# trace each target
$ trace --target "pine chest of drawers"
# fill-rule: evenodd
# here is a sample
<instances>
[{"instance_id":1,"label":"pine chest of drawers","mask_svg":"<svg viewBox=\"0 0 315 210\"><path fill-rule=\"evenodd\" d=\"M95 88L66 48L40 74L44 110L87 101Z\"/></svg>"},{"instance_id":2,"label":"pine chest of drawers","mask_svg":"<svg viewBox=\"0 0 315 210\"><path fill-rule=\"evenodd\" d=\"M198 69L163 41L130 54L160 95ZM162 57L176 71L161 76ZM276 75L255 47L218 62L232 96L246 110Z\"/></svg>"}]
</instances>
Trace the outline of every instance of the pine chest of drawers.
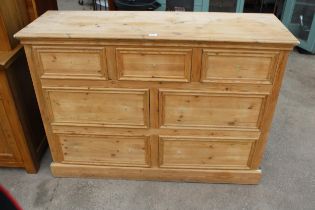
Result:
<instances>
[{"instance_id":1,"label":"pine chest of drawers","mask_svg":"<svg viewBox=\"0 0 315 210\"><path fill-rule=\"evenodd\" d=\"M297 41L273 15L251 14L148 12L48 12L15 35L24 44L53 159L51 166L53 175L62 177L67 176L169 180L255 184L260 180L261 172L259 167L266 143L288 55L290 51Z\"/></svg>"}]
</instances>

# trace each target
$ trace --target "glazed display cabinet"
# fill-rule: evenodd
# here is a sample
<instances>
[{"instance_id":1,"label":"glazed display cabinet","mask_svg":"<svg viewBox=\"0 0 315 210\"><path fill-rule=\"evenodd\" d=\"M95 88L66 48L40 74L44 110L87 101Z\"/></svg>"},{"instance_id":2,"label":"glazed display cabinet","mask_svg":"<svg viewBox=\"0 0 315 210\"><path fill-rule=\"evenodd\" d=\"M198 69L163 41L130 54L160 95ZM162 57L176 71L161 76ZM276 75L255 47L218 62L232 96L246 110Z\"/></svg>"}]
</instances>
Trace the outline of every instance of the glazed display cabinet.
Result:
<instances>
[{"instance_id":1,"label":"glazed display cabinet","mask_svg":"<svg viewBox=\"0 0 315 210\"><path fill-rule=\"evenodd\" d=\"M288 28L300 41L299 47L311 53L315 53L315 0L286 0L285 7L283 12L282 21Z\"/></svg>"},{"instance_id":2,"label":"glazed display cabinet","mask_svg":"<svg viewBox=\"0 0 315 210\"><path fill-rule=\"evenodd\" d=\"M167 10L176 10L175 7L178 8L184 8L181 10L188 11L210 12L242 12L243 10L244 4L244 0L157 0L161 5L161 6L158 10L164 11Z\"/></svg>"}]
</instances>

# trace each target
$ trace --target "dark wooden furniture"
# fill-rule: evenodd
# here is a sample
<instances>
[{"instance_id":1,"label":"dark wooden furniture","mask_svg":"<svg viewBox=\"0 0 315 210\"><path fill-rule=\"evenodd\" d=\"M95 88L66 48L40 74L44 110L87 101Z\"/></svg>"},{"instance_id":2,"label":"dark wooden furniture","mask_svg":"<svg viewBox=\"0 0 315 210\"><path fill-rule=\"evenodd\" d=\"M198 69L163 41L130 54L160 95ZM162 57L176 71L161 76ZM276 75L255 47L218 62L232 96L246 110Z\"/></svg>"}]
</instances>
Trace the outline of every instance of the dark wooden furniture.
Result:
<instances>
[{"instance_id":1,"label":"dark wooden furniture","mask_svg":"<svg viewBox=\"0 0 315 210\"><path fill-rule=\"evenodd\" d=\"M44 130L39 112L38 107L27 64L23 48L21 46L17 46L14 50L7 52L0 52L0 166L11 167L24 167L28 173L36 173L39 167L39 160L46 148L47 144Z\"/></svg>"},{"instance_id":2,"label":"dark wooden furniture","mask_svg":"<svg viewBox=\"0 0 315 210\"><path fill-rule=\"evenodd\" d=\"M29 23L29 19L26 11L26 7L25 0L1 0L0 7L0 51L9 51L13 49L17 46L18 42L19 41L13 38L13 34L15 33Z\"/></svg>"},{"instance_id":3,"label":"dark wooden furniture","mask_svg":"<svg viewBox=\"0 0 315 210\"><path fill-rule=\"evenodd\" d=\"M0 7L0 51L9 51L15 48L19 41L13 38L13 34L15 33L42 14L48 10L57 10L57 4L56 0L1 0Z\"/></svg>"},{"instance_id":4,"label":"dark wooden furniture","mask_svg":"<svg viewBox=\"0 0 315 210\"><path fill-rule=\"evenodd\" d=\"M31 21L35 19L44 13L48 10L58 10L57 0L23 0L26 2L27 10L28 15Z\"/></svg>"}]
</instances>

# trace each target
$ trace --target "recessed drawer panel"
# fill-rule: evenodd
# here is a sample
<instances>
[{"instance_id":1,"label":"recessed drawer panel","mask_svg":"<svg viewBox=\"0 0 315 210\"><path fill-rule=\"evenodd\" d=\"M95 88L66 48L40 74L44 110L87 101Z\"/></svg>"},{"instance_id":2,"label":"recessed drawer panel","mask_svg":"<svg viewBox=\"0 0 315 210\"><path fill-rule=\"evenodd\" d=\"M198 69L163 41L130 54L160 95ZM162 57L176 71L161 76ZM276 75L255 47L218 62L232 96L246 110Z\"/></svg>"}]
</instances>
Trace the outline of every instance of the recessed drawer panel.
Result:
<instances>
[{"instance_id":1,"label":"recessed drawer panel","mask_svg":"<svg viewBox=\"0 0 315 210\"><path fill-rule=\"evenodd\" d=\"M203 50L202 63L202 74L201 81L206 82L216 81L227 82L237 82L260 83L264 83L269 84L273 82L274 74L275 73L278 55L279 53L275 52L265 51L234 50L233 50L206 49L208 50Z\"/></svg>"},{"instance_id":2,"label":"recessed drawer panel","mask_svg":"<svg viewBox=\"0 0 315 210\"><path fill-rule=\"evenodd\" d=\"M121 80L130 80L153 81L178 81L187 82L190 80L191 62L192 49L173 49L151 48L117 48L116 51L117 64L118 78Z\"/></svg>"},{"instance_id":3,"label":"recessed drawer panel","mask_svg":"<svg viewBox=\"0 0 315 210\"><path fill-rule=\"evenodd\" d=\"M160 137L159 142L160 160L160 167L177 168L227 168L238 168L247 169L249 168L248 163L250 158L250 154L255 140L241 140L235 139L229 140L215 139L196 137Z\"/></svg>"},{"instance_id":4,"label":"recessed drawer panel","mask_svg":"<svg viewBox=\"0 0 315 210\"><path fill-rule=\"evenodd\" d=\"M259 95L231 94L186 91L182 90L160 90L160 125L163 127L174 127L178 128L183 127L199 128L222 127L254 128L258 128L259 127L262 111L265 101L265 95Z\"/></svg>"},{"instance_id":5,"label":"recessed drawer panel","mask_svg":"<svg viewBox=\"0 0 315 210\"><path fill-rule=\"evenodd\" d=\"M116 127L136 127L143 128L147 127L148 121L149 105L148 90L136 89L111 89L89 90L73 90L63 89L61 90L47 90L47 97L49 97L51 109L51 117L53 125L74 125Z\"/></svg>"},{"instance_id":6,"label":"recessed drawer panel","mask_svg":"<svg viewBox=\"0 0 315 210\"><path fill-rule=\"evenodd\" d=\"M75 47L71 48L64 48L60 47L56 48L48 47L34 47L36 54L37 55L41 73L41 78L66 79L89 79L106 80L107 78L106 56L104 48L100 47L79 48Z\"/></svg>"},{"instance_id":7,"label":"recessed drawer panel","mask_svg":"<svg viewBox=\"0 0 315 210\"><path fill-rule=\"evenodd\" d=\"M66 135L60 135L59 138L62 150L63 156L63 162L68 163L94 164L105 165L137 166L144 167L149 167L150 150L148 144L148 137L142 136L88 136Z\"/></svg>"}]
</instances>

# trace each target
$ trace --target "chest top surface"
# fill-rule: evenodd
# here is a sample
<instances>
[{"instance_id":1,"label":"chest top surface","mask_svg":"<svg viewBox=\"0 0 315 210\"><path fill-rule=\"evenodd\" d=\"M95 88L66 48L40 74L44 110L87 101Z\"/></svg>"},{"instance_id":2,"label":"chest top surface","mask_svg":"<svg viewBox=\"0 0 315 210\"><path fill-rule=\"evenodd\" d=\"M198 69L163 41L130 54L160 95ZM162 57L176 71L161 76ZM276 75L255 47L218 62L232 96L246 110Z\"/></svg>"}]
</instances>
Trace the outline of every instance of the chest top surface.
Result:
<instances>
[{"instance_id":1,"label":"chest top surface","mask_svg":"<svg viewBox=\"0 0 315 210\"><path fill-rule=\"evenodd\" d=\"M270 14L238 13L219 13L185 12L149 12L117 11L104 12L88 11L49 11L17 33L15 37L21 39L49 39L53 38L68 39L76 38L85 39L107 39L132 40L189 41L222 42L270 43L277 43L295 45L298 41L275 16Z\"/></svg>"}]
</instances>

